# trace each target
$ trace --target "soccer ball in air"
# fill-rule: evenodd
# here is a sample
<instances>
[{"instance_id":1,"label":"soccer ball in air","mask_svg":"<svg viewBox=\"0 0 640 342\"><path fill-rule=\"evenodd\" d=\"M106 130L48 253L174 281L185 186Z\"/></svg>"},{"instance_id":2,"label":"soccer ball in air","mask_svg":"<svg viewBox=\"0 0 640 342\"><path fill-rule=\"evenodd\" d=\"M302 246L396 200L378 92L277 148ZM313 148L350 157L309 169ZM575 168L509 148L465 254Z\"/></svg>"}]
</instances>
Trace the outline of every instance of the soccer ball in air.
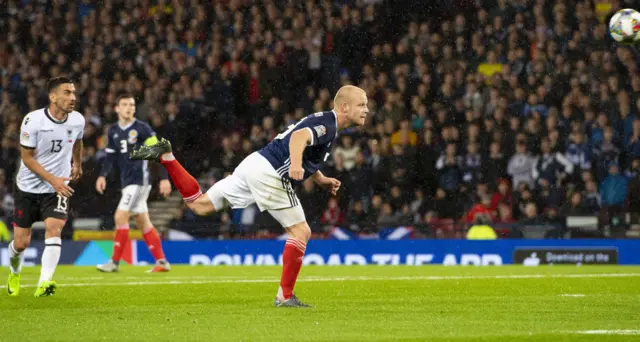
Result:
<instances>
[{"instance_id":1,"label":"soccer ball in air","mask_svg":"<svg viewBox=\"0 0 640 342\"><path fill-rule=\"evenodd\" d=\"M622 44L634 44L640 42L640 13L633 9L622 9L614 14L609 23L609 28L610 34L615 41Z\"/></svg>"}]
</instances>

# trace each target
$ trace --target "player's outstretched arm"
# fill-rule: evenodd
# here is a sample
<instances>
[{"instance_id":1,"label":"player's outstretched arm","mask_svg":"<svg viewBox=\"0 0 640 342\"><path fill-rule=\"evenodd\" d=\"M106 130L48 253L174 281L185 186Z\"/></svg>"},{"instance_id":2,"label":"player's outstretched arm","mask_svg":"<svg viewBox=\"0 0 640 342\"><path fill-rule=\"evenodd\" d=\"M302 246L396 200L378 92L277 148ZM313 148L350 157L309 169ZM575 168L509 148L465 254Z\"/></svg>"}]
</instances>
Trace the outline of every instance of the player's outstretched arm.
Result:
<instances>
[{"instance_id":1,"label":"player's outstretched arm","mask_svg":"<svg viewBox=\"0 0 640 342\"><path fill-rule=\"evenodd\" d=\"M72 179L68 177L58 177L48 172L35 158L35 149L33 149L22 147L21 150L21 157L24 164L27 168L52 185L56 192L61 195L65 197L70 197L73 193L75 191L64 182Z\"/></svg>"},{"instance_id":2,"label":"player's outstretched arm","mask_svg":"<svg viewBox=\"0 0 640 342\"><path fill-rule=\"evenodd\" d=\"M291 164L289 171L289 177L294 180L302 180L304 177L304 170L302 166L302 160L304 149L308 146L311 141L312 137L310 130L306 128L304 128L296 131L291 134L289 145L290 156L290 160Z\"/></svg>"},{"instance_id":3,"label":"player's outstretched arm","mask_svg":"<svg viewBox=\"0 0 640 342\"><path fill-rule=\"evenodd\" d=\"M72 167L71 176L72 180L77 180L82 176L83 172L82 168L83 148L83 142L81 138L75 141L73 146L72 163Z\"/></svg>"}]
</instances>

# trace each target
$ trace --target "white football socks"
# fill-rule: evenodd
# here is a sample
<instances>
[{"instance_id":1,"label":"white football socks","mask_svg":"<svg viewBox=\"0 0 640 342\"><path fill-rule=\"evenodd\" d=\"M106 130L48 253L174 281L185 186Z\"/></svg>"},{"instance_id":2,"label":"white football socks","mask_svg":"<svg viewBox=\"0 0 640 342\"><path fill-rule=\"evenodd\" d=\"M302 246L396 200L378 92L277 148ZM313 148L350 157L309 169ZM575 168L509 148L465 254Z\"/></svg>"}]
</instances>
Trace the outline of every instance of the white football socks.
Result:
<instances>
[{"instance_id":1,"label":"white football socks","mask_svg":"<svg viewBox=\"0 0 640 342\"><path fill-rule=\"evenodd\" d=\"M14 274L20 274L21 271L24 258L24 254L21 252L17 252L14 247L14 241L11 241L11 242L8 249L10 264L10 271Z\"/></svg>"},{"instance_id":2,"label":"white football socks","mask_svg":"<svg viewBox=\"0 0 640 342\"><path fill-rule=\"evenodd\" d=\"M40 284L45 281L51 281L56 268L60 258L61 250L61 237L53 237L45 239L45 248L42 255L41 264L41 273L40 278L38 284Z\"/></svg>"}]
</instances>

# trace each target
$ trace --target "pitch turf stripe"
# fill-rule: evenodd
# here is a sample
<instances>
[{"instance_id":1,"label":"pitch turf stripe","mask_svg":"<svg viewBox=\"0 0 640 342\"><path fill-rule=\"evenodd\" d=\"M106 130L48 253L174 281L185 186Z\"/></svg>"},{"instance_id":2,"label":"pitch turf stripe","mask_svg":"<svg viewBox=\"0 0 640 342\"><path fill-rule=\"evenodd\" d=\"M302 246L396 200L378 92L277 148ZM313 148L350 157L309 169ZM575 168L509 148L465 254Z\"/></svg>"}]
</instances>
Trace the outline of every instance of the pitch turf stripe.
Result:
<instances>
[{"instance_id":1,"label":"pitch turf stripe","mask_svg":"<svg viewBox=\"0 0 640 342\"><path fill-rule=\"evenodd\" d=\"M298 282L320 282L343 281L389 281L442 280L465 280L488 279L527 279L550 278L608 278L631 277L640 277L640 273L603 273L601 274L568 274L546 275L526 275L482 276L413 276L391 277L370 277L366 276L354 277L347 276L343 277L305 277L298 279ZM59 284L59 286L74 287L115 286L161 285L205 284L228 283L271 283L280 281L279 278L271 278L239 279L226 279L212 278L208 280L184 280L144 281L120 282L105 282L75 283ZM37 284L28 284L21 287L35 287ZM6 288L6 284L0 287L1 288Z\"/></svg>"}]
</instances>

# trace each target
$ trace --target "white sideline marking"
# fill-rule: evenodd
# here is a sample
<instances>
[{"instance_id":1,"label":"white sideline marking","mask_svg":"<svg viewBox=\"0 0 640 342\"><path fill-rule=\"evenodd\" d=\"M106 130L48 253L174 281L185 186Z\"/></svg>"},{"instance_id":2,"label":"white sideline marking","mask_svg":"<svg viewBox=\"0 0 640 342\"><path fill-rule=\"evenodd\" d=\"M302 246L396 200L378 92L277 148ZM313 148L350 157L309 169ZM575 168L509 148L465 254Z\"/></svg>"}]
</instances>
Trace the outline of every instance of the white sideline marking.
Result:
<instances>
[{"instance_id":1,"label":"white sideline marking","mask_svg":"<svg viewBox=\"0 0 640 342\"><path fill-rule=\"evenodd\" d=\"M640 330L586 330L584 331L575 331L574 333L578 334L595 335L640 335Z\"/></svg>"},{"instance_id":2,"label":"white sideline marking","mask_svg":"<svg viewBox=\"0 0 640 342\"><path fill-rule=\"evenodd\" d=\"M298 282L318 282L341 281L390 281L425 280L464 280L487 279L527 279L550 278L605 278L628 277L640 277L640 273L597 273L595 274L567 274L545 275L538 274L522 275L469 276L414 276L380 277L363 276L325 277L321 276L315 277L304 277L299 279ZM178 278L186 280L169 280L161 281L157 280L145 281L144 278L135 278L141 281L123 282L102 282L80 283L65 283L59 284L59 286L74 287L109 286L127 286L150 285L169 285L192 284L242 283L268 283L277 282L281 279L273 277L266 278L240 279L222 279L225 277L218 277L199 280L188 277ZM21 287L35 287L37 284L28 284ZM92 276L84 279L91 280ZM3 284L0 288L7 288ZM80 280L83 278L73 278Z\"/></svg>"},{"instance_id":3,"label":"white sideline marking","mask_svg":"<svg viewBox=\"0 0 640 342\"><path fill-rule=\"evenodd\" d=\"M68 277L64 276L60 278L64 281L79 280L110 280L114 279L123 280L130 280L157 279L157 275L149 275L146 277L142 275L136 276L125 276L117 275L109 274L111 275L97 276L76 277L70 276ZM162 276L162 279L175 279L179 280L192 279L212 279L212 276ZM215 279L245 279L245 276L215 276ZM39 276L24 276L20 278L23 280L35 280L39 279Z\"/></svg>"},{"instance_id":4,"label":"white sideline marking","mask_svg":"<svg viewBox=\"0 0 640 342\"><path fill-rule=\"evenodd\" d=\"M583 294L562 294L559 296L566 297L585 297L585 295Z\"/></svg>"}]
</instances>

